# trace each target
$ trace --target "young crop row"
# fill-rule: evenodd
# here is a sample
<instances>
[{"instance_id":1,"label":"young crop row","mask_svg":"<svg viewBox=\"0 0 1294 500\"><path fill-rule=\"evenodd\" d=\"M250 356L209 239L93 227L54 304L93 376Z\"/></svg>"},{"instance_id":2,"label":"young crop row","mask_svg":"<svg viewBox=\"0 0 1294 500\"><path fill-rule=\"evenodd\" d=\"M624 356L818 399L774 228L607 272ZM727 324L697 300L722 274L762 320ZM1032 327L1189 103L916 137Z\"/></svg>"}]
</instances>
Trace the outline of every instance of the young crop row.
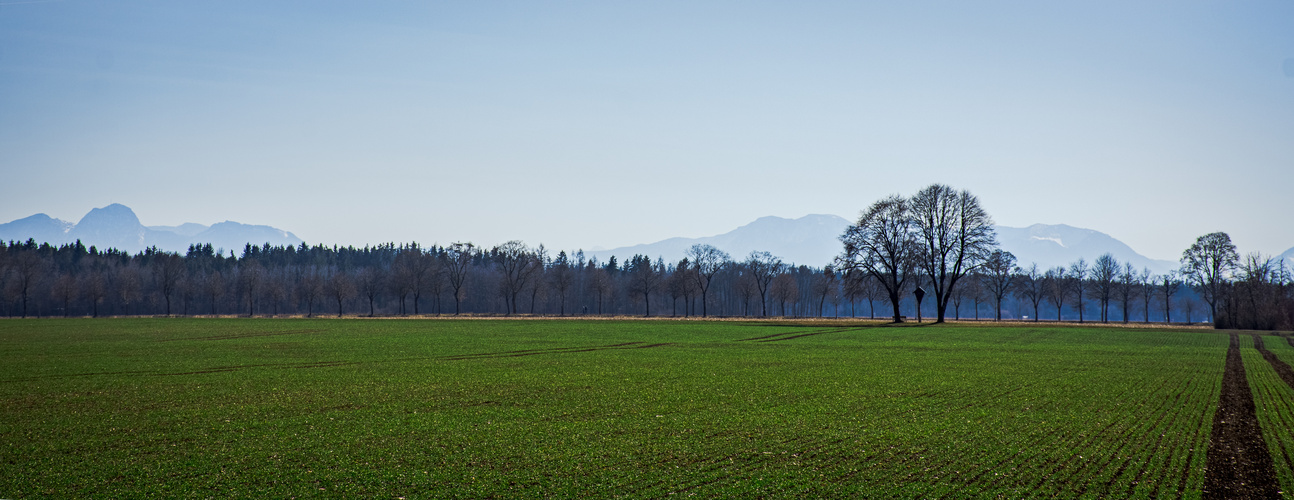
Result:
<instances>
[{"instance_id":1,"label":"young crop row","mask_svg":"<svg viewBox=\"0 0 1294 500\"><path fill-rule=\"evenodd\" d=\"M1259 345L1274 354L1278 359L1287 363L1294 360L1294 349L1289 346L1284 338L1277 336L1267 336L1257 337L1241 335L1242 353L1263 437L1272 456L1281 490L1285 492L1294 492L1294 435L1290 434L1294 427L1294 388L1280 378L1276 370L1258 350Z\"/></svg>"},{"instance_id":2,"label":"young crop row","mask_svg":"<svg viewBox=\"0 0 1294 500\"><path fill-rule=\"evenodd\" d=\"M1130 353L1099 352L1082 356L1069 349L1055 359L1046 359L1049 351L1036 352L1042 364L1057 367L1039 374L1035 385L1021 387L1011 399L1023 402L1029 413L1016 413L1001 407L988 413L993 419L951 441L962 445L945 451L946 463L937 465L933 470L971 470L972 474L937 479L937 485L953 494L1020 494L1033 493L1066 496L1092 494L1103 496L1146 495L1197 490L1208 439L1211 404L1216 401L1217 367L1207 362L1178 363ZM970 395L970 401L986 401L982 395Z\"/></svg>"}]
</instances>

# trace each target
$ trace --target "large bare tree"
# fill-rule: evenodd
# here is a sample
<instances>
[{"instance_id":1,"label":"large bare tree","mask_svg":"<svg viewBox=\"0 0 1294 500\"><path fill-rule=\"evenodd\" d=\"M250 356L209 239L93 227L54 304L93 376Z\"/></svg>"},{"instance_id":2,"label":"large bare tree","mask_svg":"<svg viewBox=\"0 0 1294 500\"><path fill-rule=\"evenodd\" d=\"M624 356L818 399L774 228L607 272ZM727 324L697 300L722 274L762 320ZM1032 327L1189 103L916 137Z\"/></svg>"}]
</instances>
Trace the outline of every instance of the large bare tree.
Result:
<instances>
[{"instance_id":1,"label":"large bare tree","mask_svg":"<svg viewBox=\"0 0 1294 500\"><path fill-rule=\"evenodd\" d=\"M1228 234L1221 231L1200 236L1194 244L1184 252L1181 261L1181 273L1186 282L1198 291L1203 299L1209 304L1211 322L1216 320L1218 300L1223 293L1231 274L1236 268L1239 261L1238 253Z\"/></svg>"},{"instance_id":2,"label":"large bare tree","mask_svg":"<svg viewBox=\"0 0 1294 500\"><path fill-rule=\"evenodd\" d=\"M913 274L918 244L913 231L914 224L907 199L893 195L872 204L862 215L857 222L847 228L841 239L844 246L844 253L836 259L836 268L843 270L858 270L873 276L887 292L892 306L894 322L902 322L900 307L901 294Z\"/></svg>"},{"instance_id":3,"label":"large bare tree","mask_svg":"<svg viewBox=\"0 0 1294 500\"><path fill-rule=\"evenodd\" d=\"M964 190L958 191L943 184L932 184L911 197L908 203L917 234L917 250L915 254L918 267L926 277L927 285L935 297L937 324L944 321L946 308L952 291L961 279L985 262L997 243L992 219L980 205L977 197Z\"/></svg>"}]
</instances>

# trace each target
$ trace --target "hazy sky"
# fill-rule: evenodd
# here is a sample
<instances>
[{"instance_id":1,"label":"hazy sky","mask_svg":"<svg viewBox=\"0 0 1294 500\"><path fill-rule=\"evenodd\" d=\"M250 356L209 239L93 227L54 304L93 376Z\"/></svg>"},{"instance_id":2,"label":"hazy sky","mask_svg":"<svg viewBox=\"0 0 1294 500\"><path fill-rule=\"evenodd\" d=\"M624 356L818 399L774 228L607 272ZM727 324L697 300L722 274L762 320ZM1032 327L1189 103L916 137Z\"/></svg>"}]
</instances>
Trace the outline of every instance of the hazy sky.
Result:
<instances>
[{"instance_id":1,"label":"hazy sky","mask_svg":"<svg viewBox=\"0 0 1294 500\"><path fill-rule=\"evenodd\" d=\"M1072 2L836 3L818 2L466 2L425 5L415 2L114 2L0 0L0 223L41 212L75 222L92 208L116 202L131 206L146 225L229 220L286 228L311 243L474 242L490 246L512 238L564 249L616 246L721 233L765 215L837 214L849 218L882 197L941 182L976 193L999 224L1063 223L1107 232L1149 257L1176 260L1199 234L1226 230L1243 251L1282 252L1294 243L1294 2Z\"/></svg>"}]
</instances>

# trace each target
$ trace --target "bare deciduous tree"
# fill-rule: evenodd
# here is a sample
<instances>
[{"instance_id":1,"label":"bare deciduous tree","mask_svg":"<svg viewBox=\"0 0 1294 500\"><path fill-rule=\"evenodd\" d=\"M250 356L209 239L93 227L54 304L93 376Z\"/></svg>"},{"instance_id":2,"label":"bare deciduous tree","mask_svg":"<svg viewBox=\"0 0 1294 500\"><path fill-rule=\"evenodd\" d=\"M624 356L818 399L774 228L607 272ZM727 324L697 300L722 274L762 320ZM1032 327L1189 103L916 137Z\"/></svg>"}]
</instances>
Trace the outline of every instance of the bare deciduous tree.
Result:
<instances>
[{"instance_id":1,"label":"bare deciduous tree","mask_svg":"<svg viewBox=\"0 0 1294 500\"><path fill-rule=\"evenodd\" d=\"M163 253L154 258L153 263L154 279L165 300L167 317L171 316L171 299L175 292L186 271L183 260L179 255Z\"/></svg>"},{"instance_id":2,"label":"bare deciduous tree","mask_svg":"<svg viewBox=\"0 0 1294 500\"><path fill-rule=\"evenodd\" d=\"M97 318L99 314L99 306L104 300L108 294L107 280L102 271L98 270L91 270L85 277L82 284L82 291L83 297L91 303L92 309L92 315Z\"/></svg>"},{"instance_id":3,"label":"bare deciduous tree","mask_svg":"<svg viewBox=\"0 0 1294 500\"><path fill-rule=\"evenodd\" d=\"M1013 284L1016 258L1012 253L1000 250L994 250L989 256L983 267L983 281L985 288L994 300L995 306L995 320L1001 321L1002 300L1011 289Z\"/></svg>"},{"instance_id":4,"label":"bare deciduous tree","mask_svg":"<svg viewBox=\"0 0 1294 500\"><path fill-rule=\"evenodd\" d=\"M1101 255L1094 261L1091 272L1090 284L1092 293L1098 301L1100 314L1100 322L1108 323L1109 302L1114 294L1117 279L1120 268L1118 261L1110 254L1106 253Z\"/></svg>"},{"instance_id":5,"label":"bare deciduous tree","mask_svg":"<svg viewBox=\"0 0 1294 500\"><path fill-rule=\"evenodd\" d=\"M702 316L706 317L708 313L707 305L708 301L708 291L715 274L719 272L730 258L728 254L711 245L705 244L696 244L689 248L687 254L692 266L693 273L691 275L701 293L702 303Z\"/></svg>"},{"instance_id":6,"label":"bare deciduous tree","mask_svg":"<svg viewBox=\"0 0 1294 500\"><path fill-rule=\"evenodd\" d=\"M264 288L265 295L269 300L271 304L271 313L274 317L279 315L279 305L289 297L289 282L285 272L282 268L267 273Z\"/></svg>"},{"instance_id":7,"label":"bare deciduous tree","mask_svg":"<svg viewBox=\"0 0 1294 500\"><path fill-rule=\"evenodd\" d=\"M783 272L785 266L781 260L768 252L753 251L747 258L746 267L754 284L759 292L761 301L761 316L767 316L767 297L770 284L775 277Z\"/></svg>"},{"instance_id":8,"label":"bare deciduous tree","mask_svg":"<svg viewBox=\"0 0 1294 500\"><path fill-rule=\"evenodd\" d=\"M597 302L597 315L603 315L603 309L604 299L612 293L613 289L613 283L605 269L594 265L590 261L588 273L588 280L587 285L589 290L595 295Z\"/></svg>"},{"instance_id":9,"label":"bare deciduous tree","mask_svg":"<svg viewBox=\"0 0 1294 500\"><path fill-rule=\"evenodd\" d=\"M1136 276L1138 292L1143 300L1144 322L1149 324L1150 320L1151 303L1154 299L1155 291L1152 272L1147 268L1143 268L1142 272Z\"/></svg>"},{"instance_id":10,"label":"bare deciduous tree","mask_svg":"<svg viewBox=\"0 0 1294 500\"><path fill-rule=\"evenodd\" d=\"M313 317L313 307L315 303L324 293L324 282L318 273L317 269L311 267L304 272L301 276L297 288L297 292L300 298L306 302L307 308L307 317Z\"/></svg>"},{"instance_id":11,"label":"bare deciduous tree","mask_svg":"<svg viewBox=\"0 0 1294 500\"><path fill-rule=\"evenodd\" d=\"M375 302L376 298L384 287L387 279L385 272L381 268L373 267L365 267L357 272L355 279L360 291L367 300L370 307L370 317L375 316Z\"/></svg>"},{"instance_id":12,"label":"bare deciduous tree","mask_svg":"<svg viewBox=\"0 0 1294 500\"><path fill-rule=\"evenodd\" d=\"M559 316L565 316L564 310L567 300L567 292L572 286L574 279L574 274L568 257L565 251L560 251L549 270L548 276L552 289L557 293L559 305Z\"/></svg>"},{"instance_id":13,"label":"bare deciduous tree","mask_svg":"<svg viewBox=\"0 0 1294 500\"><path fill-rule=\"evenodd\" d=\"M1020 297L1024 298L1032 304L1034 313L1033 318L1035 322L1039 321L1039 305L1045 296L1045 285L1044 274L1040 272L1036 264L1031 264L1029 268L1025 269L1017 268L1019 272L1016 278L1016 282L1014 286L1016 294Z\"/></svg>"},{"instance_id":14,"label":"bare deciduous tree","mask_svg":"<svg viewBox=\"0 0 1294 500\"><path fill-rule=\"evenodd\" d=\"M1044 291L1056 309L1056 318L1058 322L1062 320L1062 309L1068 298L1071 288L1071 281L1068 276L1066 270L1063 266L1058 266L1047 271L1044 275Z\"/></svg>"},{"instance_id":15,"label":"bare deciduous tree","mask_svg":"<svg viewBox=\"0 0 1294 500\"><path fill-rule=\"evenodd\" d=\"M844 253L836 259L836 268L843 270L859 270L873 276L888 294L893 310L893 322L902 322L900 307L900 295L913 273L915 261L916 241L913 235L913 223L906 200L898 196L891 196L873 204L840 238L844 246Z\"/></svg>"},{"instance_id":16,"label":"bare deciduous tree","mask_svg":"<svg viewBox=\"0 0 1294 500\"><path fill-rule=\"evenodd\" d=\"M1171 271L1159 277L1158 284L1160 294L1164 299L1164 307L1165 323L1171 323L1171 308L1172 296L1179 290L1182 283L1178 275L1175 271Z\"/></svg>"},{"instance_id":17,"label":"bare deciduous tree","mask_svg":"<svg viewBox=\"0 0 1294 500\"><path fill-rule=\"evenodd\" d=\"M799 289L794 276L788 273L783 273L776 276L771 283L770 288L770 293L772 297L780 306L781 312L780 316L787 317L786 308L788 303L794 304L798 301Z\"/></svg>"},{"instance_id":18,"label":"bare deciduous tree","mask_svg":"<svg viewBox=\"0 0 1294 500\"><path fill-rule=\"evenodd\" d=\"M641 295L645 303L645 312L644 317L650 316L650 295L657 292L664 270L663 262L658 265L654 265L649 257L637 255L631 259L628 271L630 282L629 289L632 293Z\"/></svg>"},{"instance_id":19,"label":"bare deciduous tree","mask_svg":"<svg viewBox=\"0 0 1294 500\"><path fill-rule=\"evenodd\" d=\"M446 249L445 256L446 270L455 300L455 315L461 314L461 307L464 297L466 280L475 251L474 245L470 243L455 243Z\"/></svg>"},{"instance_id":20,"label":"bare deciduous tree","mask_svg":"<svg viewBox=\"0 0 1294 500\"><path fill-rule=\"evenodd\" d=\"M1072 264L1069 270L1070 289L1074 292L1076 299L1075 305L1079 318L1079 323L1084 322L1084 311L1085 307L1084 292L1087 286L1086 281L1089 270L1089 268L1085 260L1081 258Z\"/></svg>"},{"instance_id":21,"label":"bare deciduous tree","mask_svg":"<svg viewBox=\"0 0 1294 500\"><path fill-rule=\"evenodd\" d=\"M22 317L26 319L28 312L29 299L39 280L44 277L45 262L33 252L22 252L13 259L11 266L13 279L11 283L22 302Z\"/></svg>"},{"instance_id":22,"label":"bare deciduous tree","mask_svg":"<svg viewBox=\"0 0 1294 500\"><path fill-rule=\"evenodd\" d=\"M1122 319L1125 324L1130 322L1130 311L1132 300L1135 296L1137 292L1137 281L1138 275L1134 267L1129 263L1125 263L1123 267L1118 274L1117 279L1116 293L1120 301L1122 312Z\"/></svg>"},{"instance_id":23,"label":"bare deciduous tree","mask_svg":"<svg viewBox=\"0 0 1294 500\"><path fill-rule=\"evenodd\" d=\"M124 313L130 314L130 307L142 298L141 291L141 281L138 267L132 263L118 268L113 281L114 288L118 299L123 308Z\"/></svg>"},{"instance_id":24,"label":"bare deciduous tree","mask_svg":"<svg viewBox=\"0 0 1294 500\"><path fill-rule=\"evenodd\" d=\"M60 273L54 281L51 291L51 296L62 303L63 316L68 317L70 313L72 299L76 297L78 291L77 286L77 281L74 275L70 273Z\"/></svg>"},{"instance_id":25,"label":"bare deciduous tree","mask_svg":"<svg viewBox=\"0 0 1294 500\"><path fill-rule=\"evenodd\" d=\"M829 264L819 273L815 277L813 284L813 292L819 299L819 317L824 316L824 308L826 299L835 291L837 275Z\"/></svg>"},{"instance_id":26,"label":"bare deciduous tree","mask_svg":"<svg viewBox=\"0 0 1294 500\"><path fill-rule=\"evenodd\" d=\"M918 266L926 276L927 286L935 299L937 323L944 323L946 307L952 292L960 280L985 262L996 245L996 239L992 219L980 206L978 198L966 191L957 191L946 185L934 184L920 191L909 200L911 215L915 223L918 246L915 254Z\"/></svg>"},{"instance_id":27,"label":"bare deciduous tree","mask_svg":"<svg viewBox=\"0 0 1294 500\"><path fill-rule=\"evenodd\" d=\"M344 309L344 302L354 296L356 292L355 286L351 276L344 271L336 270L329 275L325 283L326 293L335 300L338 309L338 318L342 317Z\"/></svg>"},{"instance_id":28,"label":"bare deciduous tree","mask_svg":"<svg viewBox=\"0 0 1294 500\"><path fill-rule=\"evenodd\" d=\"M237 288L243 293L249 307L249 317L254 316L257 293L261 286L264 274L264 270L255 259L245 259L239 263L237 278Z\"/></svg>"},{"instance_id":29,"label":"bare deciduous tree","mask_svg":"<svg viewBox=\"0 0 1294 500\"><path fill-rule=\"evenodd\" d=\"M1235 269L1239 260L1235 245L1231 241L1229 235L1223 232L1216 232L1200 236L1191 247L1184 251L1181 261L1181 273L1186 282L1196 289L1209 306L1211 322L1216 318L1218 301L1223 292L1231 274Z\"/></svg>"}]
</instances>

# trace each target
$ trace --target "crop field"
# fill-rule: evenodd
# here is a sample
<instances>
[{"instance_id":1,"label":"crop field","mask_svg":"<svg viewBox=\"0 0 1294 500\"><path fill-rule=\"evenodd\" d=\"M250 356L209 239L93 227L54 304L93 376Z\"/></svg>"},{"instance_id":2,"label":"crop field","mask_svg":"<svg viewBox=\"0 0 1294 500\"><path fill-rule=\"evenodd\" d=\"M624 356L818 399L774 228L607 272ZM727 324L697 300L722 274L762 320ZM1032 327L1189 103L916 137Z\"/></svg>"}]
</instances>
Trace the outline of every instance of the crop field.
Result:
<instances>
[{"instance_id":1,"label":"crop field","mask_svg":"<svg viewBox=\"0 0 1294 500\"><path fill-rule=\"evenodd\" d=\"M1294 372L1287 363L1294 360L1294 349L1287 341L1288 337L1251 335L1242 340L1242 345L1255 349L1244 349L1244 363L1250 372L1248 378L1252 389L1259 422L1263 431L1264 438L1274 462L1281 490L1285 492L1294 492L1294 387Z\"/></svg>"},{"instance_id":2,"label":"crop field","mask_svg":"<svg viewBox=\"0 0 1294 500\"><path fill-rule=\"evenodd\" d=\"M1191 330L979 324L893 325L870 322L795 322L534 320L188 319L0 320L0 498L59 497L563 497L771 497L844 496L957 498L997 496L1199 498L1207 487L1206 469L1232 338L1237 340L1262 439L1271 456L1270 475L1283 491L1294 491L1294 393L1275 361L1294 362L1294 347L1283 336Z\"/></svg>"}]
</instances>

